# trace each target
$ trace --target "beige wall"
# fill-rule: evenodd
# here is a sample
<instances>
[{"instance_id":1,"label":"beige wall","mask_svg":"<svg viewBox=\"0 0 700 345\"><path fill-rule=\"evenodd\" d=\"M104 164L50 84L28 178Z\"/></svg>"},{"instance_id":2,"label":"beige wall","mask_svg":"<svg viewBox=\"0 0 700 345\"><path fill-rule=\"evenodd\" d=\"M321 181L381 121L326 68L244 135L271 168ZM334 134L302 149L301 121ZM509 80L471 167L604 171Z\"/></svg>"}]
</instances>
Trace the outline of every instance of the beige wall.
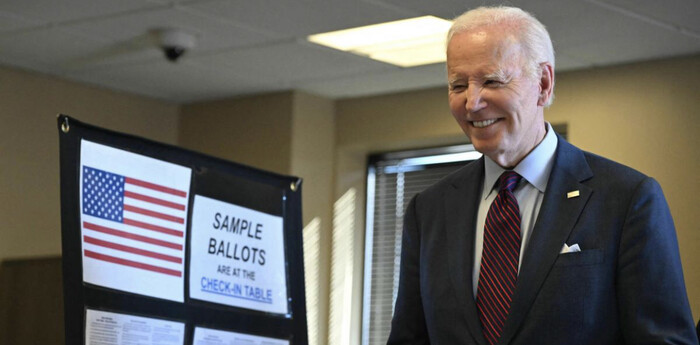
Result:
<instances>
[{"instance_id":1,"label":"beige wall","mask_svg":"<svg viewBox=\"0 0 700 345\"><path fill-rule=\"evenodd\" d=\"M304 226L316 217L320 220L318 249L321 259L317 263L318 284L316 287L318 295L319 308L316 312L317 338L312 344L322 345L326 343L328 308L330 261L330 257L332 222L334 150L334 110L334 101L298 92L295 92L293 109L291 167L289 172L293 175L303 177L302 196ZM308 288L307 293L314 290ZM307 298L315 298L307 294ZM313 313L307 316L312 317Z\"/></svg>"},{"instance_id":2,"label":"beige wall","mask_svg":"<svg viewBox=\"0 0 700 345\"><path fill-rule=\"evenodd\" d=\"M556 99L553 106L544 112L546 119L553 123L568 123L569 140L575 145L629 165L657 179L664 190L676 224L687 287L695 319L700 318L700 271L696 267L700 261L700 233L699 229L700 217L694 204L700 194L700 185L696 176L692 175L699 168L700 154L700 117L697 112L700 107L700 56L557 74ZM372 152L467 142L448 110L446 89L440 88L394 95L343 100L336 103L337 172L336 177L336 198L351 186L365 192L364 172L367 154ZM358 228L356 242L363 243L362 229ZM364 195L359 198L357 208L364 207ZM358 269L355 275L359 280L362 273ZM357 252L358 262L362 262L361 253ZM356 304L362 303L357 292Z\"/></svg>"},{"instance_id":3,"label":"beige wall","mask_svg":"<svg viewBox=\"0 0 700 345\"><path fill-rule=\"evenodd\" d=\"M35 74L0 67L0 259L61 254L61 237L59 203L59 175L57 113L63 113L92 124L130 133L173 144L177 142L177 106L141 97L127 95Z\"/></svg>"},{"instance_id":4,"label":"beige wall","mask_svg":"<svg viewBox=\"0 0 700 345\"><path fill-rule=\"evenodd\" d=\"M258 168L284 174L289 174L290 164L290 156L293 92L279 93L191 104L183 106L181 110L179 144L184 147Z\"/></svg>"}]
</instances>

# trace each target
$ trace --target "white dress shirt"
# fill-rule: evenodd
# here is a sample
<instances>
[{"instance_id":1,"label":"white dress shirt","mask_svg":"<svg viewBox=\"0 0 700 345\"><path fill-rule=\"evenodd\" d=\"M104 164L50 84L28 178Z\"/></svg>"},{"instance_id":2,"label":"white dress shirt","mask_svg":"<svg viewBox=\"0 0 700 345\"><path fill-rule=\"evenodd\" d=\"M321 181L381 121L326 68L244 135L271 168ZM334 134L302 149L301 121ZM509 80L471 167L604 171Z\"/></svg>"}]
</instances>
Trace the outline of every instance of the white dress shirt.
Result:
<instances>
[{"instance_id":1,"label":"white dress shirt","mask_svg":"<svg viewBox=\"0 0 700 345\"><path fill-rule=\"evenodd\" d=\"M544 138L513 170L523 177L513 192L519 204L521 219L521 242L519 268L532 230L537 219L552 167L557 144L557 138L550 124L546 122L547 132ZM483 246L484 227L488 211L498 192L495 185L499 177L506 170L485 155L485 171L481 197L477 216L473 276L473 294L476 298Z\"/></svg>"}]
</instances>

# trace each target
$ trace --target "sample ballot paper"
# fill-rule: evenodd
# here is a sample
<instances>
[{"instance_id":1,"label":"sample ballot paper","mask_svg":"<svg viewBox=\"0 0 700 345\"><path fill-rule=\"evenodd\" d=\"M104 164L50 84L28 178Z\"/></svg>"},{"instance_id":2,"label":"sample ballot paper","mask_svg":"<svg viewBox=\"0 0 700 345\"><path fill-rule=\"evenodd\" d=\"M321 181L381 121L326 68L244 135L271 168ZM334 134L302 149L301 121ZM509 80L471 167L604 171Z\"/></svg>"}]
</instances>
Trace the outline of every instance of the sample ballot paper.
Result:
<instances>
[{"instance_id":1,"label":"sample ballot paper","mask_svg":"<svg viewBox=\"0 0 700 345\"><path fill-rule=\"evenodd\" d=\"M289 341L280 339L271 338L239 333L216 330L199 327L195 328L193 345L289 345Z\"/></svg>"},{"instance_id":2,"label":"sample ballot paper","mask_svg":"<svg viewBox=\"0 0 700 345\"><path fill-rule=\"evenodd\" d=\"M93 310L88 309L86 315L86 326L85 328L87 345L183 345L184 341L184 323L170 321L101 311Z\"/></svg>"}]
</instances>

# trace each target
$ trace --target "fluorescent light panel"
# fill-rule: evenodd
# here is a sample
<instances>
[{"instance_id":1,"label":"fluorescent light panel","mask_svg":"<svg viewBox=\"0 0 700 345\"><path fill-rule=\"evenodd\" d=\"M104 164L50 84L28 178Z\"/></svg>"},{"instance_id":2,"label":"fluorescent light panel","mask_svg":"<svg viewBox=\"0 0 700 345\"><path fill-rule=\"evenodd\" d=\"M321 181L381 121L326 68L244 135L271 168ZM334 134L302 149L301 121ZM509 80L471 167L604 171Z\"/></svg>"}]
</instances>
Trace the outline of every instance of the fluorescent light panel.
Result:
<instances>
[{"instance_id":1,"label":"fluorescent light panel","mask_svg":"<svg viewBox=\"0 0 700 345\"><path fill-rule=\"evenodd\" d=\"M403 67L410 67L441 62L445 61L445 44L446 34L452 23L446 20L432 16L425 16L408 19L313 35L308 37L308 41L336 49L371 58L380 61Z\"/></svg>"}]
</instances>

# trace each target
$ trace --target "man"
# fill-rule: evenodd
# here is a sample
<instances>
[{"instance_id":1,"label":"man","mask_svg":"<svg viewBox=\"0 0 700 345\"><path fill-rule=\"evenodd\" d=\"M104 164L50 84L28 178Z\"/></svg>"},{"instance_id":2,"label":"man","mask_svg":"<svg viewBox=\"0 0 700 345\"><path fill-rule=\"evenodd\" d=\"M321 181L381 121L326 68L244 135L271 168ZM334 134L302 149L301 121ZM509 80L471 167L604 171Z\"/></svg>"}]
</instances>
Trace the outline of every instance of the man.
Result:
<instances>
[{"instance_id":1,"label":"man","mask_svg":"<svg viewBox=\"0 0 700 345\"><path fill-rule=\"evenodd\" d=\"M598 344L698 344L688 303L673 222L659 185L651 178L629 168L576 148L557 136L542 115L554 96L554 56L551 41L545 27L530 15L517 8L498 7L473 9L456 19L448 35L447 66L450 111L483 158L468 165L416 196L406 209L401 260L401 276L389 344Z\"/></svg>"}]
</instances>

